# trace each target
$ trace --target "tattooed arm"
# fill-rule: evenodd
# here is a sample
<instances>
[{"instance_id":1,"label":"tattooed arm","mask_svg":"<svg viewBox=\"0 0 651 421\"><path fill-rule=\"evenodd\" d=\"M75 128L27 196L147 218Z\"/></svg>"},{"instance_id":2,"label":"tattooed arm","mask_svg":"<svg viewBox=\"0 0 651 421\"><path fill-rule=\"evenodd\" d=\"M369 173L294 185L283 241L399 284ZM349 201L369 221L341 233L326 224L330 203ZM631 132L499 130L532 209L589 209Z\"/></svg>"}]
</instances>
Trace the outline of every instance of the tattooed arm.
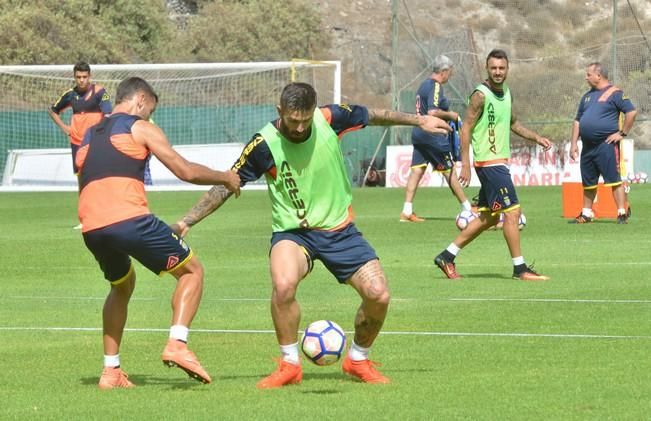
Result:
<instances>
[{"instance_id":1,"label":"tattooed arm","mask_svg":"<svg viewBox=\"0 0 651 421\"><path fill-rule=\"evenodd\" d=\"M185 216L175 223L171 225L171 229L177 234L181 236L185 236L192 226L196 224L219 208L233 193L226 189L224 186L219 185L213 187L201 197L201 199L187 212Z\"/></svg>"},{"instance_id":2,"label":"tattooed arm","mask_svg":"<svg viewBox=\"0 0 651 421\"><path fill-rule=\"evenodd\" d=\"M426 131L432 133L437 133L446 134L451 130L447 122L439 118L429 115L424 116L416 114L405 113L397 111L378 109L368 109L368 125L388 126L397 125L417 126Z\"/></svg>"}]
</instances>

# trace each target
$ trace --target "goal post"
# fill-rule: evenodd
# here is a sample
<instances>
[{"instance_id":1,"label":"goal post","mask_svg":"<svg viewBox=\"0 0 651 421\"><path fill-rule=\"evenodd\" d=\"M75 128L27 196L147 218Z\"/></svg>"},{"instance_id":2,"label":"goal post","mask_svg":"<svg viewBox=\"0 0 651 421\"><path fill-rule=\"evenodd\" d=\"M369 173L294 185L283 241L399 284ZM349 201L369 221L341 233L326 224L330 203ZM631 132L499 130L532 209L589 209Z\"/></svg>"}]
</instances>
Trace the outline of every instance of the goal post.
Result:
<instances>
[{"instance_id":1,"label":"goal post","mask_svg":"<svg viewBox=\"0 0 651 421\"><path fill-rule=\"evenodd\" d=\"M159 96L159 104L152 119L164 130L173 146L246 143L257 130L277 116L276 107L282 88L291 81L307 82L314 86L317 92L319 104L341 102L341 63L337 61L296 60L281 62L136 64L91 65L91 81L106 88L113 99L119 81L130 76L140 76L151 84ZM18 180L30 189L35 189L44 184L38 180L47 180L48 189L58 185L56 174L43 174L52 165L30 165L29 170L34 172L33 183L26 177L25 168L18 165L24 150L36 149L40 150L68 148L69 140L50 119L46 110L63 92L74 85L71 65L0 66L0 86L4 95L0 98L0 174L5 174L2 185L11 182L15 185ZM11 150L14 165L23 169L20 177L7 177L13 168L5 168ZM68 109L61 115L65 122L69 120L71 113ZM28 153L32 163L36 162L33 153ZM69 155L64 166L71 168ZM65 187L69 184L68 180L60 184Z\"/></svg>"}]
</instances>

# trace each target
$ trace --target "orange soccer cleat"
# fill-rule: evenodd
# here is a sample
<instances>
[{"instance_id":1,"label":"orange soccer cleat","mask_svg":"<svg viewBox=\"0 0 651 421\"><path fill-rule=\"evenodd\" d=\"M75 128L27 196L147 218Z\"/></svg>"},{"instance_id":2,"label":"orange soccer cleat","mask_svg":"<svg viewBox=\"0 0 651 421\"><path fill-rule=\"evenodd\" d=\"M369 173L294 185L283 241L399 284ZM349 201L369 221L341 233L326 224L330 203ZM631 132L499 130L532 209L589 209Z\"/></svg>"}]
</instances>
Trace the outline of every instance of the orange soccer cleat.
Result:
<instances>
[{"instance_id":1,"label":"orange soccer cleat","mask_svg":"<svg viewBox=\"0 0 651 421\"><path fill-rule=\"evenodd\" d=\"M550 279L550 277L543 275L539 274L533 270L533 266L527 266L524 270L517 273L514 270L513 277L515 279L519 279L525 281L546 281Z\"/></svg>"},{"instance_id":2,"label":"orange soccer cleat","mask_svg":"<svg viewBox=\"0 0 651 421\"><path fill-rule=\"evenodd\" d=\"M449 261L441 254L437 255L434 260L435 265L439 267L440 270L445 274L447 278L452 279L460 279L463 277L457 273L455 264L453 262Z\"/></svg>"},{"instance_id":3,"label":"orange soccer cleat","mask_svg":"<svg viewBox=\"0 0 651 421\"><path fill-rule=\"evenodd\" d=\"M380 365L379 363L369 360L353 361L347 354L343 361L342 366L343 372L352 377L356 378L365 383L378 384L389 384L390 380L379 372L375 367Z\"/></svg>"},{"instance_id":4,"label":"orange soccer cleat","mask_svg":"<svg viewBox=\"0 0 651 421\"><path fill-rule=\"evenodd\" d=\"M401 212L399 220L401 222L413 222L418 223L423 222L426 220L423 218L419 217L414 213L409 214L411 215L405 215L407 214Z\"/></svg>"},{"instance_id":5,"label":"orange soccer cleat","mask_svg":"<svg viewBox=\"0 0 651 421\"><path fill-rule=\"evenodd\" d=\"M256 386L260 389L264 389L279 388L286 385L301 383L303 375L301 366L279 359L278 364L278 368L272 373L258 382Z\"/></svg>"},{"instance_id":6,"label":"orange soccer cleat","mask_svg":"<svg viewBox=\"0 0 651 421\"><path fill-rule=\"evenodd\" d=\"M164 364L170 367L176 366L183 370L192 378L205 384L211 383L212 381L211 377L203 368L194 353L187 348L187 344L181 341L170 338L162 354L161 358Z\"/></svg>"},{"instance_id":7,"label":"orange soccer cleat","mask_svg":"<svg viewBox=\"0 0 651 421\"><path fill-rule=\"evenodd\" d=\"M128 380L128 375L118 367L105 367L99 380L98 387L103 390L118 388L132 388L136 386Z\"/></svg>"}]
</instances>

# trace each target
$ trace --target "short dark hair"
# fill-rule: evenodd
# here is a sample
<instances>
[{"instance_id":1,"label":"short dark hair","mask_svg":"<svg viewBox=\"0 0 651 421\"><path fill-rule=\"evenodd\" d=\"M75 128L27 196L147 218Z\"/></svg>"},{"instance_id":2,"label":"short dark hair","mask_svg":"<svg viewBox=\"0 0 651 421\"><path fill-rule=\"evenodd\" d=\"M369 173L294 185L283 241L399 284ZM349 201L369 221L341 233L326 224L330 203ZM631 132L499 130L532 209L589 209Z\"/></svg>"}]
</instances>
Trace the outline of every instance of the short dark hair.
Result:
<instances>
[{"instance_id":1,"label":"short dark hair","mask_svg":"<svg viewBox=\"0 0 651 421\"><path fill-rule=\"evenodd\" d=\"M118 86L115 101L116 105L124 101L133 97L138 92L143 92L147 95L153 97L157 103L158 101L158 96L150 84L143 79L138 77L130 77L120 82Z\"/></svg>"},{"instance_id":2,"label":"short dark hair","mask_svg":"<svg viewBox=\"0 0 651 421\"><path fill-rule=\"evenodd\" d=\"M486 59L486 64L488 64L489 59L494 58L499 59L503 59L507 61L507 63L509 62L507 54L504 50L500 49L492 49L494 50L490 51Z\"/></svg>"},{"instance_id":3,"label":"short dark hair","mask_svg":"<svg viewBox=\"0 0 651 421\"><path fill-rule=\"evenodd\" d=\"M595 71L599 74L606 80L608 80L608 78L609 74L608 69L605 65L600 62L593 62L588 65L588 68L593 67Z\"/></svg>"},{"instance_id":4,"label":"short dark hair","mask_svg":"<svg viewBox=\"0 0 651 421\"><path fill-rule=\"evenodd\" d=\"M313 87L309 84L301 82L292 82L284 87L280 99L280 107L284 110L290 110L307 111L312 110L316 107L317 99L316 100L317 94Z\"/></svg>"},{"instance_id":5,"label":"short dark hair","mask_svg":"<svg viewBox=\"0 0 651 421\"><path fill-rule=\"evenodd\" d=\"M90 73L91 71L89 64L83 61L79 61L74 65L73 69L73 73L80 72L86 72Z\"/></svg>"}]
</instances>

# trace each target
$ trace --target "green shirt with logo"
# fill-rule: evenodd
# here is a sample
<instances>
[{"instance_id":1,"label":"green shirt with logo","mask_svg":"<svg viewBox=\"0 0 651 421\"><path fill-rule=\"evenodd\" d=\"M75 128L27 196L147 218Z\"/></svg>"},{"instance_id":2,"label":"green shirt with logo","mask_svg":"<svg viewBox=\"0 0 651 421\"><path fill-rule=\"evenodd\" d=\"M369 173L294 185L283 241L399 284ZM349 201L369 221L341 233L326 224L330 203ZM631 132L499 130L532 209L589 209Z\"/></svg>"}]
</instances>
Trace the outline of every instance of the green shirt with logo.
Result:
<instances>
[{"instance_id":1,"label":"green shirt with logo","mask_svg":"<svg viewBox=\"0 0 651 421\"><path fill-rule=\"evenodd\" d=\"M483 162L510 158L510 143L511 109L512 103L510 91L506 84L503 85L503 96L499 97L485 85L481 84L476 87L475 91L481 91L484 95L484 106L482 115L475 125L473 129L471 142L473 150L475 165L483 163Z\"/></svg>"},{"instance_id":2,"label":"green shirt with logo","mask_svg":"<svg viewBox=\"0 0 651 421\"><path fill-rule=\"evenodd\" d=\"M338 226L347 220L352 200L352 188L346 171L338 137L318 107L314 113L310 136L305 142L295 143L287 140L271 122L260 131L268 145L276 166L276 177L266 174L268 190L272 205L272 228L274 233L300 228L329 230Z\"/></svg>"}]
</instances>

